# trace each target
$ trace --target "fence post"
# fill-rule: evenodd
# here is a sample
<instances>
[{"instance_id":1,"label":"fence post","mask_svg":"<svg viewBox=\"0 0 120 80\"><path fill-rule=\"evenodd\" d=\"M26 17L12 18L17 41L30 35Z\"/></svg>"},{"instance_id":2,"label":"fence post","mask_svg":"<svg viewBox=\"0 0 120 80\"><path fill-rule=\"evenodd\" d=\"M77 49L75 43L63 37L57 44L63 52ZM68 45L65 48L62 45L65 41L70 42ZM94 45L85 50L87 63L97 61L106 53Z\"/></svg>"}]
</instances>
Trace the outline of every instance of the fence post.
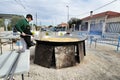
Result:
<instances>
[{"instance_id":1,"label":"fence post","mask_svg":"<svg viewBox=\"0 0 120 80\"><path fill-rule=\"evenodd\" d=\"M120 45L120 34L118 38L117 50L118 52Z\"/></svg>"}]
</instances>

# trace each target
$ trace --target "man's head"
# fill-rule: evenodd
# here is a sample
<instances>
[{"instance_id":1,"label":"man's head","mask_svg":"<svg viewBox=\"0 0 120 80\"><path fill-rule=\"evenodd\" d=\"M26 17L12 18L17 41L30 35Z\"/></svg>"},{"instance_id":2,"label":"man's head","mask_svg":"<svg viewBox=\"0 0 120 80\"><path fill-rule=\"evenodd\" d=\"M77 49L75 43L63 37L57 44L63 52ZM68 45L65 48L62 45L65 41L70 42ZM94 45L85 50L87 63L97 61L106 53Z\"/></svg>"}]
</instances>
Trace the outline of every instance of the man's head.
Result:
<instances>
[{"instance_id":1,"label":"man's head","mask_svg":"<svg viewBox=\"0 0 120 80\"><path fill-rule=\"evenodd\" d=\"M31 14L27 14L26 17L27 18L29 22L33 20L33 18Z\"/></svg>"}]
</instances>

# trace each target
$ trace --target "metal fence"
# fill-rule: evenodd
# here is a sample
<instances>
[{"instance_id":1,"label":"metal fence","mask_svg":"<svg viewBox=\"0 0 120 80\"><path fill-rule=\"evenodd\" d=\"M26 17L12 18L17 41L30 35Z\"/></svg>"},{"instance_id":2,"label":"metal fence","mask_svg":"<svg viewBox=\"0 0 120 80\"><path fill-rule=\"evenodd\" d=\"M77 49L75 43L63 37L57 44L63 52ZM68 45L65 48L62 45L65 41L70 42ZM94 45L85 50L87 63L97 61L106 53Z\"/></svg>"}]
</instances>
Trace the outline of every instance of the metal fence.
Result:
<instances>
[{"instance_id":1,"label":"metal fence","mask_svg":"<svg viewBox=\"0 0 120 80\"><path fill-rule=\"evenodd\" d=\"M102 31L103 25L102 23L99 23L95 24L90 24L90 33L89 31L90 35L102 35Z\"/></svg>"},{"instance_id":2,"label":"metal fence","mask_svg":"<svg viewBox=\"0 0 120 80\"><path fill-rule=\"evenodd\" d=\"M105 32L110 33L120 33L120 22L109 22L111 23L107 23L106 26Z\"/></svg>"}]
</instances>

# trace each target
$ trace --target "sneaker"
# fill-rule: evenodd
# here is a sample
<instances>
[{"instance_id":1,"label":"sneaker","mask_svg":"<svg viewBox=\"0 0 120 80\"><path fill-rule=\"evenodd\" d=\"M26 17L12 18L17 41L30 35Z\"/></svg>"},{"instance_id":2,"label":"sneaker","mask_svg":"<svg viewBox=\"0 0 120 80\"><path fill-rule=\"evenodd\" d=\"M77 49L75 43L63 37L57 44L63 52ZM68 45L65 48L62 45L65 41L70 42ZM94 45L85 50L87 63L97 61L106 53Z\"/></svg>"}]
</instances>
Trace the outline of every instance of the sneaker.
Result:
<instances>
[{"instance_id":1,"label":"sneaker","mask_svg":"<svg viewBox=\"0 0 120 80\"><path fill-rule=\"evenodd\" d=\"M22 53L26 51L22 49L20 50L18 50L17 53Z\"/></svg>"},{"instance_id":2,"label":"sneaker","mask_svg":"<svg viewBox=\"0 0 120 80\"><path fill-rule=\"evenodd\" d=\"M31 46L34 46L36 44L33 42L31 42Z\"/></svg>"},{"instance_id":3,"label":"sneaker","mask_svg":"<svg viewBox=\"0 0 120 80\"><path fill-rule=\"evenodd\" d=\"M13 77L10 79L8 76L7 80L15 80L15 78Z\"/></svg>"}]
</instances>

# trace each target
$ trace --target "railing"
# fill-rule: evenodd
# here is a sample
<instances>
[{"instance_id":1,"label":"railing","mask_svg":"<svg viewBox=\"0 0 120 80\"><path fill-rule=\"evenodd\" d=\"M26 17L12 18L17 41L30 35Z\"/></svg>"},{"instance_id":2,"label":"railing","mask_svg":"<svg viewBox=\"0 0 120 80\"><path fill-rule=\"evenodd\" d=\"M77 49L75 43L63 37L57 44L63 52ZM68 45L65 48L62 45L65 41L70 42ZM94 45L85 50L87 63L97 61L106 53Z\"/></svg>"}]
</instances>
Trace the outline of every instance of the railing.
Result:
<instances>
[{"instance_id":1,"label":"railing","mask_svg":"<svg viewBox=\"0 0 120 80\"><path fill-rule=\"evenodd\" d=\"M117 52L119 50L120 44L120 37L119 35L117 47Z\"/></svg>"},{"instance_id":2,"label":"railing","mask_svg":"<svg viewBox=\"0 0 120 80\"><path fill-rule=\"evenodd\" d=\"M101 43L108 44L112 45L117 46L117 52L119 47L120 47L120 37L118 33L106 33L102 34L102 35L98 37L94 36L90 36L90 47L93 41L94 43L95 41L95 49L96 47L96 43Z\"/></svg>"}]
</instances>

